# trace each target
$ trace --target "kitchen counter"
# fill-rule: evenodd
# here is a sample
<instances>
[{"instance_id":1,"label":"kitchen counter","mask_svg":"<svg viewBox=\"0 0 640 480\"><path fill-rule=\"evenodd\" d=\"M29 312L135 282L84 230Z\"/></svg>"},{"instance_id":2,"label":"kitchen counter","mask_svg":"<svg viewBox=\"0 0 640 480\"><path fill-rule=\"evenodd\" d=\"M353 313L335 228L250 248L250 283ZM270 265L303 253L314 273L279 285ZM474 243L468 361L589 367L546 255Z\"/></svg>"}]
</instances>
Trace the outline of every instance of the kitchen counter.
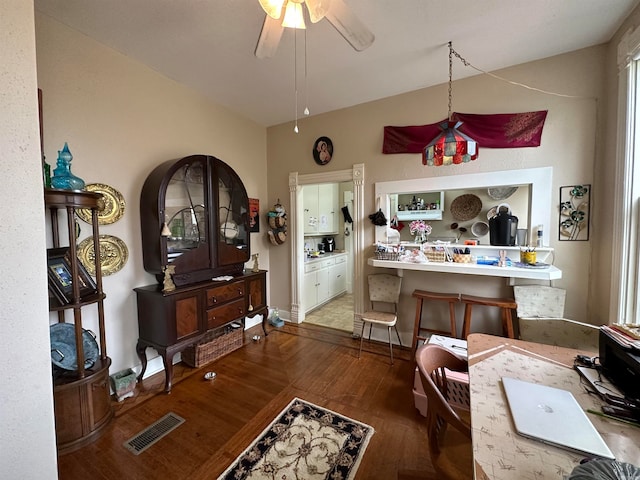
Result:
<instances>
[{"instance_id":1,"label":"kitchen counter","mask_svg":"<svg viewBox=\"0 0 640 480\"><path fill-rule=\"evenodd\" d=\"M414 263L386 260L380 260L376 258L368 258L368 264L375 267L395 268L401 276L403 270L412 270L496 277L541 280L556 280L562 278L562 271L553 265L543 268L535 268L511 266L503 267L470 263L438 262ZM507 250L507 256L514 260L519 259L520 248L499 246L481 245L474 246L462 245L447 245L450 252L455 248L468 248L472 255L478 256L497 256L500 250ZM553 257L553 249L548 247L536 247L538 262L549 262ZM418 244L402 243L407 248L415 247L420 248Z\"/></svg>"},{"instance_id":2,"label":"kitchen counter","mask_svg":"<svg viewBox=\"0 0 640 480\"><path fill-rule=\"evenodd\" d=\"M325 260L329 258L334 258L338 256L344 255L348 254L344 251L336 251L332 252L327 252L323 254L321 254L317 257L305 257L304 261L305 265L308 264L319 262L323 260Z\"/></svg>"},{"instance_id":3,"label":"kitchen counter","mask_svg":"<svg viewBox=\"0 0 640 480\"><path fill-rule=\"evenodd\" d=\"M510 267L502 267L490 265L482 265L466 263L440 262L417 263L383 260L378 260L374 258L368 258L368 264L375 267L394 268L398 270L412 270L486 276L529 279L544 280L554 280L562 278L562 271L556 267L552 265L546 268L525 268L512 266Z\"/></svg>"}]
</instances>

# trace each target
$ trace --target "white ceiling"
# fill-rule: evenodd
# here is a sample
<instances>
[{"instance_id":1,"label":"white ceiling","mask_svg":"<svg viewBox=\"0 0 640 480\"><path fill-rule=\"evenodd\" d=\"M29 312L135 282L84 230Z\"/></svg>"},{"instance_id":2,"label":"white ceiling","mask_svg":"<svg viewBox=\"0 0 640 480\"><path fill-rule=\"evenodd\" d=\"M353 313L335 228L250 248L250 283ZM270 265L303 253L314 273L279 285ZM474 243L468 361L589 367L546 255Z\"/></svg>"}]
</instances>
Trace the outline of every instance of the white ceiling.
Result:
<instances>
[{"instance_id":1,"label":"white ceiling","mask_svg":"<svg viewBox=\"0 0 640 480\"><path fill-rule=\"evenodd\" d=\"M640 0L344 0L376 37L372 47L362 52L354 51L326 19L307 27L307 81L304 80L304 33L297 33L299 117L306 103L314 115L442 83L448 80L447 41L453 41L453 48L477 68L490 71L607 42ZM256 0L35 0L36 9L173 79L197 90L209 98L265 126L280 124L294 119L294 31L286 29L274 58L259 60L253 54L265 15ZM453 80L478 74L455 59L453 67Z\"/></svg>"}]
</instances>

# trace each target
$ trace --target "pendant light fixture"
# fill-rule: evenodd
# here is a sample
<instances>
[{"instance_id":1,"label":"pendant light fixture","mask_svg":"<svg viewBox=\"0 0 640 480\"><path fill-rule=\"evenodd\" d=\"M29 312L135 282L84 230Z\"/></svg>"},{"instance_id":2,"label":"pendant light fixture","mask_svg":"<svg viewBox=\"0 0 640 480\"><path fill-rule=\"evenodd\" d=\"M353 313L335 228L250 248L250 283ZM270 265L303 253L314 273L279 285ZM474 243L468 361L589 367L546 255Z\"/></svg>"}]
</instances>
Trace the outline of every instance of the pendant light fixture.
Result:
<instances>
[{"instance_id":1,"label":"pendant light fixture","mask_svg":"<svg viewBox=\"0 0 640 480\"><path fill-rule=\"evenodd\" d=\"M477 142L461 132L457 129L463 122L453 120L452 115L452 80L453 58L454 51L452 46L452 42L448 42L449 54L449 72L448 95L448 120L438 125L443 131L437 136L424 148L422 163L428 166L437 166L466 163L478 158L478 147Z\"/></svg>"}]
</instances>

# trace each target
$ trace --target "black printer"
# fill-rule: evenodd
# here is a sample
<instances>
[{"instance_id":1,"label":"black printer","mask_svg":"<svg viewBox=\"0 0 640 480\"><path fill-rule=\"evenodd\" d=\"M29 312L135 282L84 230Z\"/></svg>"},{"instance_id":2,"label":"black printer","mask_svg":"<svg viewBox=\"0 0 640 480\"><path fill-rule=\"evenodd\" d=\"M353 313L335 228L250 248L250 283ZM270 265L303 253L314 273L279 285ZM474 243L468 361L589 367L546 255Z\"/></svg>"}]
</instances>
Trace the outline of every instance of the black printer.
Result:
<instances>
[{"instance_id":1,"label":"black printer","mask_svg":"<svg viewBox=\"0 0 640 480\"><path fill-rule=\"evenodd\" d=\"M636 399L640 399L640 351L624 347L601 328L599 335L599 361L601 365L601 372L619 389L624 393L627 398Z\"/></svg>"}]
</instances>

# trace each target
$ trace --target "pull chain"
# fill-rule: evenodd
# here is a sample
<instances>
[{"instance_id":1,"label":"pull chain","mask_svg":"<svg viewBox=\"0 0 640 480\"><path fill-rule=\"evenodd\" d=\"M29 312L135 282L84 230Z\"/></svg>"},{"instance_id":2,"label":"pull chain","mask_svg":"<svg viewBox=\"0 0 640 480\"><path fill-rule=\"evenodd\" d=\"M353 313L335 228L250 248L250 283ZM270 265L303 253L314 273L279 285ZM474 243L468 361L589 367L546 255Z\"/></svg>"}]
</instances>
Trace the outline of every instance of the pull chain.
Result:
<instances>
[{"instance_id":1,"label":"pull chain","mask_svg":"<svg viewBox=\"0 0 640 480\"><path fill-rule=\"evenodd\" d=\"M308 106L308 102L309 94L308 96L307 65L307 28L304 31L304 72L305 104L305 108L303 113L307 117L310 113Z\"/></svg>"},{"instance_id":2,"label":"pull chain","mask_svg":"<svg viewBox=\"0 0 640 480\"><path fill-rule=\"evenodd\" d=\"M294 131L296 134L299 132L298 125L298 99L297 76L297 29L294 29L294 94L295 122Z\"/></svg>"},{"instance_id":3,"label":"pull chain","mask_svg":"<svg viewBox=\"0 0 640 480\"><path fill-rule=\"evenodd\" d=\"M452 119L452 79L453 57L453 51L452 44L451 40L448 44L449 50L449 73L448 96L448 120L451 121Z\"/></svg>"}]
</instances>

